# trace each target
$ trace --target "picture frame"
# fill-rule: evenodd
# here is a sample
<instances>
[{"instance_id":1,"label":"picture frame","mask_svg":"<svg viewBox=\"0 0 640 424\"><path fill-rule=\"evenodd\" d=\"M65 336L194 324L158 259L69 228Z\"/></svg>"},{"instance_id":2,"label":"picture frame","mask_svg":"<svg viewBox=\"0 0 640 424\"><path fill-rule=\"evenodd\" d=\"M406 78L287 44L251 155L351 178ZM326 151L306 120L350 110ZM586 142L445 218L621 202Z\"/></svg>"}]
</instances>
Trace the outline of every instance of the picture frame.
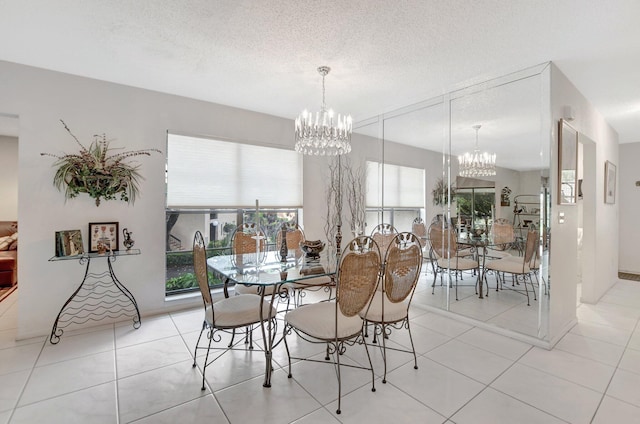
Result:
<instances>
[{"instance_id":1,"label":"picture frame","mask_svg":"<svg viewBox=\"0 0 640 424\"><path fill-rule=\"evenodd\" d=\"M92 253L96 252L99 253L103 253L106 251L119 251L119 222L95 222L93 223L89 223L89 252Z\"/></svg>"},{"instance_id":2,"label":"picture frame","mask_svg":"<svg viewBox=\"0 0 640 424\"><path fill-rule=\"evenodd\" d=\"M73 230L55 231L55 257L79 256L84 254L84 248L81 230L77 229L78 230Z\"/></svg>"},{"instance_id":3,"label":"picture frame","mask_svg":"<svg viewBox=\"0 0 640 424\"><path fill-rule=\"evenodd\" d=\"M615 204L616 186L617 170L617 166L611 162L607 160L605 163L605 179L604 183L605 193L605 200L604 198L606 204Z\"/></svg>"},{"instance_id":4,"label":"picture frame","mask_svg":"<svg viewBox=\"0 0 640 424\"><path fill-rule=\"evenodd\" d=\"M578 194L578 133L565 119L560 119L558 131L558 204L563 205L576 205Z\"/></svg>"}]
</instances>

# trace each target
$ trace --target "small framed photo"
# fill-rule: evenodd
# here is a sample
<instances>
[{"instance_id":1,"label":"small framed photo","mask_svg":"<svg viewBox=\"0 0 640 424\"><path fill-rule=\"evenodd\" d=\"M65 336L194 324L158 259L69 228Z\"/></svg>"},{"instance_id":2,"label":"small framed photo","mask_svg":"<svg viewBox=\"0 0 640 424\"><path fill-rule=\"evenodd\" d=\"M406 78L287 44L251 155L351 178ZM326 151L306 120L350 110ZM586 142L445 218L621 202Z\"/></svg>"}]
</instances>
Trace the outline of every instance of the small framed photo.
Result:
<instances>
[{"instance_id":1,"label":"small framed photo","mask_svg":"<svg viewBox=\"0 0 640 424\"><path fill-rule=\"evenodd\" d=\"M89 252L91 253L95 252L102 253L106 251L117 251L119 244L119 222L104 222L102 223L89 223Z\"/></svg>"},{"instance_id":2,"label":"small framed photo","mask_svg":"<svg viewBox=\"0 0 640 424\"><path fill-rule=\"evenodd\" d=\"M82 255L84 252L82 236L80 230L67 230L63 231L57 231L55 234L55 256L58 257L73 256Z\"/></svg>"}]
</instances>

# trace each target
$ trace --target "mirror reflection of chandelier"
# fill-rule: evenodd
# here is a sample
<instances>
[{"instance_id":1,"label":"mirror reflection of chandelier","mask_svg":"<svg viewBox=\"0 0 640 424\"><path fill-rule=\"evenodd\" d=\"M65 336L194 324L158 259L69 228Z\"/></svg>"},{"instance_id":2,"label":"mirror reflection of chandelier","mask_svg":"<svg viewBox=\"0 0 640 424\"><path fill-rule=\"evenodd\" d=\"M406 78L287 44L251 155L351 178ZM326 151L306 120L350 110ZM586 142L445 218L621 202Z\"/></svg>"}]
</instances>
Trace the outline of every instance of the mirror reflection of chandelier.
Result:
<instances>
[{"instance_id":1,"label":"mirror reflection of chandelier","mask_svg":"<svg viewBox=\"0 0 640 424\"><path fill-rule=\"evenodd\" d=\"M459 164L459 175L463 177L479 177L496 176L495 164L496 158L496 153L491 154L486 152L480 152L478 145L478 132L482 125L474 125L473 127L476 132L476 137L475 148L472 154L468 152L463 155L458 156Z\"/></svg>"},{"instance_id":2,"label":"mirror reflection of chandelier","mask_svg":"<svg viewBox=\"0 0 640 424\"><path fill-rule=\"evenodd\" d=\"M327 66L321 66L317 70L322 77L322 103L320 112L314 114L309 112L305 109L295 121L295 150L306 155L311 155L332 156L346 154L351 151L352 119L350 115L342 115L338 114L336 119L333 109L327 110L325 102L325 78L331 69Z\"/></svg>"}]
</instances>

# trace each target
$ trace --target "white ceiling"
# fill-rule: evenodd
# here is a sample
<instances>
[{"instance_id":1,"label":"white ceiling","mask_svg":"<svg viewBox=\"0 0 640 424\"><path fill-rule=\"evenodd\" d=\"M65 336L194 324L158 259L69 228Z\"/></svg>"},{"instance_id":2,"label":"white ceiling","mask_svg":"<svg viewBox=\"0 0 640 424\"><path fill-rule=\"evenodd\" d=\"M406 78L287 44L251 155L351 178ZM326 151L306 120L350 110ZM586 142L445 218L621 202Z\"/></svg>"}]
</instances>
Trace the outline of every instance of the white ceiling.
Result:
<instances>
[{"instance_id":1,"label":"white ceiling","mask_svg":"<svg viewBox=\"0 0 640 424\"><path fill-rule=\"evenodd\" d=\"M640 24L640 0L408 0L404 1L328 0L317 2L306 0L137 0L0 0L0 59L238 107L292 119L304 108L318 110L321 98L321 80L315 69L321 64L333 67L327 79L327 105L339 112L349 112L358 121L447 92L463 83L481 81L553 60L619 133L621 143L640 142ZM488 136L490 129L484 128L479 137ZM469 128L470 141L474 138L473 130Z\"/></svg>"}]
</instances>

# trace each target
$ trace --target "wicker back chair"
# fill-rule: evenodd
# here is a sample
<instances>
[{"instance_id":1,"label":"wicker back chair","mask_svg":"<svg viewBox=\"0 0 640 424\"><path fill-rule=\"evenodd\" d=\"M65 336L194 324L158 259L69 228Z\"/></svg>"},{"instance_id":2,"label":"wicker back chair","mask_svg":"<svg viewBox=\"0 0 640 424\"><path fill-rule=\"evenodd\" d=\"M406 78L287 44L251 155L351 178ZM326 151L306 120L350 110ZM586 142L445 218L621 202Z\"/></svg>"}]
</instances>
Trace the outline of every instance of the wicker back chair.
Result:
<instances>
[{"instance_id":1,"label":"wicker back chair","mask_svg":"<svg viewBox=\"0 0 640 424\"><path fill-rule=\"evenodd\" d=\"M512 223L504 218L498 218L493 223L491 229L493 243L492 247L486 249L485 256L489 258L501 259L512 255L508 251L512 246L515 241L515 232Z\"/></svg>"},{"instance_id":2,"label":"wicker back chair","mask_svg":"<svg viewBox=\"0 0 640 424\"><path fill-rule=\"evenodd\" d=\"M403 232L395 236L385 254L383 278L382 283L383 289L375 293L369 309L360 312L361 317L368 323L374 324L374 344L379 336L382 340L384 367L383 383L386 383L387 365L386 339L393 329L400 330L404 328L408 329L411 346L411 350L391 349L414 354L414 368L418 369L417 360L409 323L409 309L411 300L420 275L422 263L422 247L418 238L414 233Z\"/></svg>"},{"instance_id":3,"label":"wicker back chair","mask_svg":"<svg viewBox=\"0 0 640 424\"><path fill-rule=\"evenodd\" d=\"M371 236L378 245L381 252L385 252L393 239L398 232L394 226L387 223L383 223L376 226L372 231Z\"/></svg>"},{"instance_id":4,"label":"wicker back chair","mask_svg":"<svg viewBox=\"0 0 640 424\"><path fill-rule=\"evenodd\" d=\"M209 285L207 268L205 243L201 232L197 231L194 237L193 252L194 273L198 282L204 305L204 318L200 333L194 349L194 358L193 367L197 366L196 358L199 349L206 349L207 351L202 369L203 376L201 389L205 391L206 368L223 354L217 355L209 362L209 355L213 341L221 341L218 332L226 332L234 335L236 329L246 327L251 328L263 321L275 319L276 310L259 296L253 294L241 295L228 298L213 302ZM207 329L208 346L200 346L201 337ZM236 348L237 344L233 345L233 338L231 343L225 347L213 348L227 350ZM254 346L249 346L250 350Z\"/></svg>"},{"instance_id":5,"label":"wicker back chair","mask_svg":"<svg viewBox=\"0 0 640 424\"><path fill-rule=\"evenodd\" d=\"M477 271L479 274L479 262L470 256L474 253L469 249L459 249L457 241L457 235L453 226L443 226L442 223L434 223L429 228L429 241L431 245L430 254L432 263L435 264L434 280L432 284L432 294L434 294L436 280L439 272L441 276L441 286L442 284L442 273L447 270L455 271L455 286L456 300L458 300L458 274L464 271Z\"/></svg>"},{"instance_id":6,"label":"wicker back chair","mask_svg":"<svg viewBox=\"0 0 640 424\"><path fill-rule=\"evenodd\" d=\"M425 240L427 240L427 229L424 222L422 218L419 217L415 218L412 224L412 233L416 235L420 240L423 245Z\"/></svg>"},{"instance_id":7,"label":"wicker back chair","mask_svg":"<svg viewBox=\"0 0 640 424\"><path fill-rule=\"evenodd\" d=\"M242 255L255 254L257 249L259 249L257 260L260 262L264 261L266 254L266 239L264 230L260 228L254 223L245 223L241 226L236 228L232 236L231 241L232 254L236 263L241 264L248 257ZM256 242L256 237L259 237L259 243Z\"/></svg>"},{"instance_id":8,"label":"wicker back chair","mask_svg":"<svg viewBox=\"0 0 640 424\"><path fill-rule=\"evenodd\" d=\"M291 379L291 356L287 340L288 335L293 331L302 339L312 343L326 344L327 355L324 361L305 358L295 358L314 362L327 363L332 353L338 380L338 407L336 413L341 414L341 367L347 366L371 371L372 383L372 391L375 391L375 377L367 345L364 341L363 328L364 320L359 316L360 311L368 309L378 281L381 262L378 246L372 238L365 236L360 236L348 243L340 259L337 280L335 301L314 303L294 309L285 315L284 341L288 357L289 375ZM369 363L369 368L357 365L341 364L340 359L347 346L357 345L364 345Z\"/></svg>"},{"instance_id":9,"label":"wicker back chair","mask_svg":"<svg viewBox=\"0 0 640 424\"><path fill-rule=\"evenodd\" d=\"M531 285L534 296L534 300L537 300L536 292L530 275L534 272L531 266L535 261L536 253L539 246L539 235L537 231L528 231L525 246L524 256L510 256L505 258L489 261L485 265L485 270L494 271L497 279L496 286L496 291L504 287L504 274L512 274L512 290L522 293L522 289L518 287L522 281L524 287L524 293L527 298L527 305L530 306L529 292L527 286L527 280Z\"/></svg>"},{"instance_id":10,"label":"wicker back chair","mask_svg":"<svg viewBox=\"0 0 640 424\"><path fill-rule=\"evenodd\" d=\"M256 266L256 261L260 263L264 262L267 252L267 241L264 230L260 228L254 223L245 223L241 226L236 228L231 239L232 259L235 265L240 268L244 265ZM236 285L234 288L236 294L260 294L264 287L257 285L244 286L246 285ZM269 295L273 293L274 286L267 286L265 295ZM257 254L256 249L260 249Z\"/></svg>"}]
</instances>

